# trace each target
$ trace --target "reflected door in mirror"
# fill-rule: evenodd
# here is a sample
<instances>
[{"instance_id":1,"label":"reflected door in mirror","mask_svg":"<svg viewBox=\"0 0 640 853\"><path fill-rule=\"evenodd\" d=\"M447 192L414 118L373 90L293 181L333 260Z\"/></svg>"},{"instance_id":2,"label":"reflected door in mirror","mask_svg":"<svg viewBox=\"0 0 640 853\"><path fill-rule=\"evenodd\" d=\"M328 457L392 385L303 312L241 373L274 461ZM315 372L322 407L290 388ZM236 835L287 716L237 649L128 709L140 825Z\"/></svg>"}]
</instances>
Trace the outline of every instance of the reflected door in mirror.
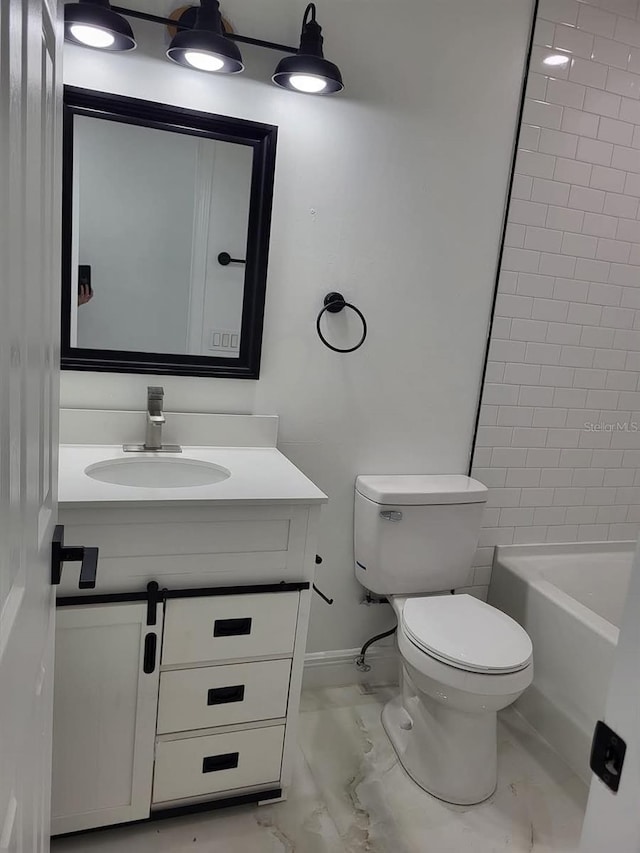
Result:
<instances>
[{"instance_id":1,"label":"reflected door in mirror","mask_svg":"<svg viewBox=\"0 0 640 853\"><path fill-rule=\"evenodd\" d=\"M72 325L71 343L80 348L174 353L217 354L238 358L240 341L245 267L240 264L221 265L216 256L226 250L245 258L252 171L253 150L247 146L117 122L107 122L87 116L74 117L74 232L77 236L73 261L79 298ZM88 285L92 296L83 302Z\"/></svg>"}]
</instances>

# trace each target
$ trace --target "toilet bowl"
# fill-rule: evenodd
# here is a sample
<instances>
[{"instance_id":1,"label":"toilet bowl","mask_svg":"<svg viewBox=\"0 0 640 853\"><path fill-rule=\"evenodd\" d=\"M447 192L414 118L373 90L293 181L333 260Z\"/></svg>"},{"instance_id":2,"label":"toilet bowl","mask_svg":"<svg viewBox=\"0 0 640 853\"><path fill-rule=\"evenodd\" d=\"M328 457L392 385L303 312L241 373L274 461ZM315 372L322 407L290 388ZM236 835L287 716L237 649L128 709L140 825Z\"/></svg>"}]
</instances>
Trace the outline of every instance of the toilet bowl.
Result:
<instances>
[{"instance_id":1,"label":"toilet bowl","mask_svg":"<svg viewBox=\"0 0 640 853\"><path fill-rule=\"evenodd\" d=\"M401 658L400 693L385 706L382 715L383 725L405 770L426 791L450 803L465 805L479 803L491 796L497 784L496 713L514 702L530 684L533 678L532 645L527 633L508 616L469 595L390 597L398 619L397 643Z\"/></svg>"},{"instance_id":2,"label":"toilet bowl","mask_svg":"<svg viewBox=\"0 0 640 853\"><path fill-rule=\"evenodd\" d=\"M385 706L382 716L384 727L406 772L426 791L452 804L469 805L481 802L493 794L497 781L497 712L515 701L531 683L533 677L532 644L525 630L507 615L471 595L450 593L471 584L472 565L488 491L482 483L463 475L381 475L356 478L354 537L355 575L365 588L390 600L398 619L397 644L401 660L399 694Z\"/></svg>"}]
</instances>

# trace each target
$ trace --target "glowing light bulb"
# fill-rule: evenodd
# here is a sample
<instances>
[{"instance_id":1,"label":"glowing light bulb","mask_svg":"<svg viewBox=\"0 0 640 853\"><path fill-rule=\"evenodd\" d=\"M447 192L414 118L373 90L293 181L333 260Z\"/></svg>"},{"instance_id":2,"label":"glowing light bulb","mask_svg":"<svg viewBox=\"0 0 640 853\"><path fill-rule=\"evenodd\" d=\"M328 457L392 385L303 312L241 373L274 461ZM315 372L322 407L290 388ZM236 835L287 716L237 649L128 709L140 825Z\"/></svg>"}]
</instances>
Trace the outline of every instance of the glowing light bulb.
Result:
<instances>
[{"instance_id":1,"label":"glowing light bulb","mask_svg":"<svg viewBox=\"0 0 640 853\"><path fill-rule=\"evenodd\" d=\"M327 85L326 81L318 77L307 75L300 74L296 75L292 75L289 79L292 86L298 90L307 93L318 93L324 90Z\"/></svg>"},{"instance_id":2,"label":"glowing light bulb","mask_svg":"<svg viewBox=\"0 0 640 853\"><path fill-rule=\"evenodd\" d=\"M99 48L108 48L114 43L115 39L111 33L98 27L86 25L75 24L70 27L72 35L79 41L88 46Z\"/></svg>"},{"instance_id":3,"label":"glowing light bulb","mask_svg":"<svg viewBox=\"0 0 640 853\"><path fill-rule=\"evenodd\" d=\"M543 64L550 66L564 66L570 61L570 57L566 55L558 54L553 54L543 59Z\"/></svg>"},{"instance_id":4,"label":"glowing light bulb","mask_svg":"<svg viewBox=\"0 0 640 853\"><path fill-rule=\"evenodd\" d=\"M195 51L186 51L184 55L184 59L195 68L200 70L213 72L218 71L224 67L224 61L215 55L203 52Z\"/></svg>"}]
</instances>

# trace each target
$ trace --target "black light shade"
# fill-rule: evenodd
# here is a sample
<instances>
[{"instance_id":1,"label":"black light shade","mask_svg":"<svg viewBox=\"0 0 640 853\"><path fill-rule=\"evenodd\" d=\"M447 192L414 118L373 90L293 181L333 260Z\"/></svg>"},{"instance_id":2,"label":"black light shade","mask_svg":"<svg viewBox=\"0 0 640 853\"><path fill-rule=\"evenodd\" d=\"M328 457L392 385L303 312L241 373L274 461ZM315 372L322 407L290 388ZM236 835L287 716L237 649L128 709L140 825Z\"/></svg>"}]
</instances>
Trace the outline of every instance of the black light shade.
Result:
<instances>
[{"instance_id":1,"label":"black light shade","mask_svg":"<svg viewBox=\"0 0 640 853\"><path fill-rule=\"evenodd\" d=\"M109 0L81 0L77 3L64 5L65 40L84 47L91 47L103 50L119 52L133 50L136 46L134 35L129 23L120 15L113 11L110 6Z\"/></svg>"},{"instance_id":2,"label":"black light shade","mask_svg":"<svg viewBox=\"0 0 640 853\"><path fill-rule=\"evenodd\" d=\"M224 34L218 0L201 0L201 5L198 11L194 28L179 31L172 40L167 52L168 59L186 67L211 72L229 74L241 72L244 68L241 54L238 46Z\"/></svg>"},{"instance_id":3,"label":"black light shade","mask_svg":"<svg viewBox=\"0 0 640 853\"><path fill-rule=\"evenodd\" d=\"M340 70L336 65L324 58L322 30L316 20L316 8L314 3L310 3L305 11L298 54L284 58L278 65L272 77L273 82L280 87L309 94L331 94L341 91L344 87Z\"/></svg>"}]
</instances>

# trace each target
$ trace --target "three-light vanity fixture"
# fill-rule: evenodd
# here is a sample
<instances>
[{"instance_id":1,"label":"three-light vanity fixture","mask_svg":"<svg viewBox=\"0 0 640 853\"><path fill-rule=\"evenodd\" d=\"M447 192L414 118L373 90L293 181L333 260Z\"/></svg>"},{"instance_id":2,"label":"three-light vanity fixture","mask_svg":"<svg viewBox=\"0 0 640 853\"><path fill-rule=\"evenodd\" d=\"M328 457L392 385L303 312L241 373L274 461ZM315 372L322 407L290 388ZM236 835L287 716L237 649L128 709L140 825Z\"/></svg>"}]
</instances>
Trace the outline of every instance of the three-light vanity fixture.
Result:
<instances>
[{"instance_id":1,"label":"three-light vanity fixture","mask_svg":"<svg viewBox=\"0 0 640 853\"><path fill-rule=\"evenodd\" d=\"M136 18L178 29L166 52L169 59L181 65L202 71L226 74L239 73L245 68L237 42L250 44L290 54L279 62L272 77L274 83L283 88L311 94L330 94L341 91L344 87L339 67L324 58L322 30L316 19L316 5L310 2L304 12L299 48L244 36L225 30L218 0L200 0L200 7L189 7L175 20L113 5L107 0L82 0L64 6L65 40L78 45L116 52L130 51L137 46L131 26L124 17Z\"/></svg>"}]
</instances>

